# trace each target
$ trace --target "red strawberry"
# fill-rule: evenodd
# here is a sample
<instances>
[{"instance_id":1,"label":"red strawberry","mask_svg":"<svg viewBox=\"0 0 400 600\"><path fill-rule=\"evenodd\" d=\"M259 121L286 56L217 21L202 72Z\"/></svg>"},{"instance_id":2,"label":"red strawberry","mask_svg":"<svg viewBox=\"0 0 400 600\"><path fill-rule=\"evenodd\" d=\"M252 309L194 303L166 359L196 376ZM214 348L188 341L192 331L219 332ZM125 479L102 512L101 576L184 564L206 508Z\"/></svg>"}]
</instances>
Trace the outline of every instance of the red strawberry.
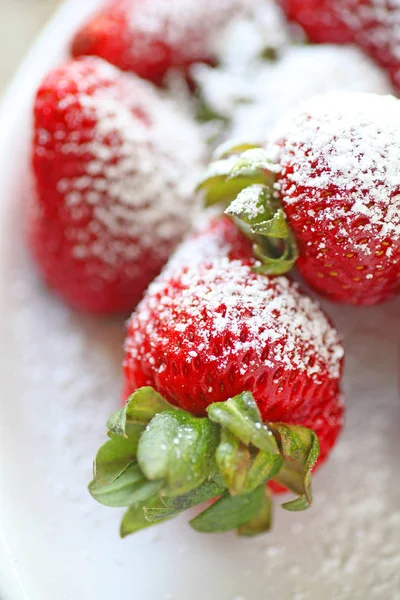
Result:
<instances>
[{"instance_id":1,"label":"red strawberry","mask_svg":"<svg viewBox=\"0 0 400 600\"><path fill-rule=\"evenodd\" d=\"M400 4L395 0L283 0L283 6L289 18L299 23L305 30L311 40L317 42L354 42L366 51L383 67L389 72L396 86L400 89Z\"/></svg>"},{"instance_id":2,"label":"red strawberry","mask_svg":"<svg viewBox=\"0 0 400 600\"><path fill-rule=\"evenodd\" d=\"M38 92L35 104L35 130L33 146L33 165L37 193L28 216L29 242L45 281L73 307L99 313L131 311L152 279L157 275L171 252L189 227L194 206L192 188L193 169L198 167L203 148L197 128L176 106L148 84L132 75L123 74L99 58L87 58L58 67L46 77Z\"/></svg>"},{"instance_id":3,"label":"red strawberry","mask_svg":"<svg viewBox=\"0 0 400 600\"><path fill-rule=\"evenodd\" d=\"M339 93L320 96L306 102L277 126L270 136L268 153L253 149L238 157L231 157L216 164L223 179L236 182L233 198L241 187L246 187L227 210L228 214L244 219L258 239L257 254L265 262L265 272L284 273L291 267L296 259L294 240L298 250L297 267L309 284L331 300L355 304L374 304L386 301L398 293L400 286L400 112L400 101L390 96L355 93ZM225 188L218 179L217 198L211 197L215 190L215 175L211 175L202 185L209 188L211 202L218 201ZM278 164L275 186L278 198L270 198L272 186L270 170ZM257 184L247 188L252 177ZM285 217L279 205L279 200L284 210Z\"/></svg>"},{"instance_id":4,"label":"red strawberry","mask_svg":"<svg viewBox=\"0 0 400 600\"><path fill-rule=\"evenodd\" d=\"M72 53L75 57L85 54L98 55L124 70L131 71L160 85L170 68L183 70L186 74L194 62L213 62L213 45L215 36L226 21L243 4L245 0L218 0L214 4L184 0L110 0L78 33L72 42Z\"/></svg>"},{"instance_id":5,"label":"red strawberry","mask_svg":"<svg viewBox=\"0 0 400 600\"><path fill-rule=\"evenodd\" d=\"M284 10L289 20L299 24L304 30L311 41L318 43L349 43L353 41L353 35L348 26L342 20L337 17L335 8L336 0L280 0L280 3Z\"/></svg>"},{"instance_id":6,"label":"red strawberry","mask_svg":"<svg viewBox=\"0 0 400 600\"><path fill-rule=\"evenodd\" d=\"M321 293L336 301L358 304L374 304L386 301L398 292L400 287L400 176L398 167L400 160L400 102L389 95L385 97L366 94L334 94L317 98L303 105L296 113L281 124L272 136L278 145L280 168L277 184L287 218L298 244L299 252L298 268L307 281Z\"/></svg>"},{"instance_id":7,"label":"red strawberry","mask_svg":"<svg viewBox=\"0 0 400 600\"><path fill-rule=\"evenodd\" d=\"M126 345L125 374L127 389L136 390L125 408L110 419L109 428L113 439L99 452L91 494L106 504L133 505L138 496L126 494L121 502L117 490L133 484L141 473L140 494L147 494L147 486L151 484L151 495L141 504L132 506L123 521L122 534L126 535L140 528L214 496L222 494L222 499L194 521L192 526L201 531L223 531L238 527L241 533L253 534L266 529L269 523L264 484L271 478L304 496L285 507L293 511L308 506L307 493L310 471L317 458L316 433L320 444L320 464L328 456L342 427L343 407L339 384L342 367L343 348L336 332L316 302L300 292L297 285L282 277L270 278L257 273L250 243L229 219L220 216L182 245L158 279L153 283L129 323ZM117 447L124 434L131 442L132 475L121 475L121 467L126 467L125 451ZM255 509L249 513L244 508L255 501ZM165 403L165 399L184 410L177 410ZM144 431L130 429L149 423ZM115 479L110 483L110 468Z\"/></svg>"},{"instance_id":8,"label":"red strawberry","mask_svg":"<svg viewBox=\"0 0 400 600\"><path fill-rule=\"evenodd\" d=\"M315 302L300 293L295 285L285 278L269 278L252 272L255 262L250 244L228 218L219 218L190 240L182 245L162 275L152 286L129 322L126 346L125 377L132 391L143 386L151 385L171 402L196 415L203 415L209 404L222 401L247 389L254 394L263 419L304 425L315 430L321 442L321 459L325 458L332 446L341 427L342 407L339 399L338 386L343 350L336 333Z\"/></svg>"}]
</instances>

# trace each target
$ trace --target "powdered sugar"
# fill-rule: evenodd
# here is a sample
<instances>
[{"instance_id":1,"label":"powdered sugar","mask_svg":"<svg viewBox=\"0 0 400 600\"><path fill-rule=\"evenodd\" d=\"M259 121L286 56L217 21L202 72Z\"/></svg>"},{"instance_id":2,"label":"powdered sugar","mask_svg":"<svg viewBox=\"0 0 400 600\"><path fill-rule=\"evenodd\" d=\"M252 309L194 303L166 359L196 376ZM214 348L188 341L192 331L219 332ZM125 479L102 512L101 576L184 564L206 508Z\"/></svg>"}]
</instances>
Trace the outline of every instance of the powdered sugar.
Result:
<instances>
[{"instance_id":1,"label":"powdered sugar","mask_svg":"<svg viewBox=\"0 0 400 600\"><path fill-rule=\"evenodd\" d=\"M229 251L229 244L225 243L218 230L208 232L207 236L202 235L198 235L210 222L218 213L218 209L212 208L199 213L192 235L179 245L165 266L162 275L164 276L168 273L172 273L186 267L199 265L204 262L225 257Z\"/></svg>"},{"instance_id":2,"label":"powdered sugar","mask_svg":"<svg viewBox=\"0 0 400 600\"><path fill-rule=\"evenodd\" d=\"M84 162L84 174L77 177L62 178L57 187L65 196L66 207L72 218L79 220L81 209L89 205L92 209L93 218L87 226L87 233L72 231L66 234L76 241L73 250L74 258L86 260L91 257L98 257L111 266L121 260L131 261L142 252L150 249L166 259L171 240L179 240L189 226L196 206L193 197L193 186L204 149L199 131L189 115L182 114L172 100L134 76L124 75L103 61L90 59L94 67L93 77L87 72L80 78L78 66L76 76L79 92L77 99L85 117L96 123L88 141L82 142L73 131L66 132L61 149L69 160L75 155L77 162L89 154L90 160ZM76 98L67 96L60 101L59 108L65 111ZM95 93L90 87L97 83ZM99 86L99 77L103 83Z\"/></svg>"},{"instance_id":3,"label":"powdered sugar","mask_svg":"<svg viewBox=\"0 0 400 600\"><path fill-rule=\"evenodd\" d=\"M263 186L260 184L254 184L242 190L229 206L229 215L240 216L245 211L248 218L252 220L255 219L264 213L265 209L263 205L260 201L260 195L263 190Z\"/></svg>"},{"instance_id":4,"label":"powdered sugar","mask_svg":"<svg viewBox=\"0 0 400 600\"><path fill-rule=\"evenodd\" d=\"M388 94L392 91L388 78L359 50L353 47L321 45L322 46L287 46L280 50L278 60L274 61L261 60L259 56L240 58L239 51L236 62L223 63L217 70L203 65L197 65L194 71L206 100L217 113L230 116L232 120L229 135L239 138L264 142L270 130L280 118L299 104L315 95L334 91L369 92Z\"/></svg>"},{"instance_id":5,"label":"powdered sugar","mask_svg":"<svg viewBox=\"0 0 400 600\"><path fill-rule=\"evenodd\" d=\"M309 189L312 198L313 190L339 190L345 194L350 212L367 218L368 222L362 230L372 232L380 238L400 239L400 102L392 96L381 97L376 95L341 93L317 97L305 103L291 115L280 123L271 135L271 142L284 140L284 149L278 151L282 170L289 165L293 167L287 177L288 181L293 184L293 191L297 187ZM344 207L338 207L332 194L332 203L324 217L333 220L345 216ZM290 188L285 202L289 204L297 202L297 196L290 197Z\"/></svg>"},{"instance_id":6,"label":"powdered sugar","mask_svg":"<svg viewBox=\"0 0 400 600\"><path fill-rule=\"evenodd\" d=\"M289 44L293 40L298 38L297 34L291 29L278 5L272 0L253 0L248 6L246 13L230 21L215 39L214 44L219 61L219 65L224 68L219 70L220 74L223 69L233 73L241 73L245 75L248 68L258 59L262 65L262 57L265 51L272 50L278 51Z\"/></svg>"},{"instance_id":7,"label":"powdered sugar","mask_svg":"<svg viewBox=\"0 0 400 600\"><path fill-rule=\"evenodd\" d=\"M163 274L150 287L144 300L137 310L135 321L145 324L146 336L150 342L167 346L174 337L173 332L177 333L179 339L184 338L189 353L208 350L206 359L218 365L225 365L237 355L251 350L259 364L261 354L266 347L273 348L273 355L265 359L264 364L272 365L271 359L288 370L306 371L309 376L318 382L318 373L328 371L331 378L339 377L343 349L336 332L319 308L318 304L310 298L299 293L297 286L284 277L268 279L264 276L253 273L251 264L246 264L239 260L229 260L225 255L223 246L216 249L216 255L211 259L211 251L200 259L202 249L209 242L206 234L206 244L200 236L184 243ZM233 346L222 347L218 357L212 355L212 342L216 339L227 334L234 340ZM142 356L141 327L134 331L134 342L129 346L133 356ZM167 326L165 339L158 337L158 321ZM184 334L194 326L198 329L191 346L190 338ZM241 366L243 373L252 369L252 361ZM156 310L157 322L149 321L149 314ZM176 278L179 282L179 294L174 285L169 286ZM246 326L247 336L241 337L244 322ZM198 259L193 265L192 256L197 255ZM207 314L206 326L202 321Z\"/></svg>"},{"instance_id":8,"label":"powdered sugar","mask_svg":"<svg viewBox=\"0 0 400 600\"><path fill-rule=\"evenodd\" d=\"M134 35L132 53L141 53L145 50L147 45L154 52L153 40L161 40L168 45L178 49L182 57L191 58L195 55L210 57L215 41L215 35L220 29L223 24L244 10L252 4L252 0L215 0L212 4L200 1L195 3L191 0L155 0L147 1L127 0L126 4L132 31Z\"/></svg>"}]
</instances>

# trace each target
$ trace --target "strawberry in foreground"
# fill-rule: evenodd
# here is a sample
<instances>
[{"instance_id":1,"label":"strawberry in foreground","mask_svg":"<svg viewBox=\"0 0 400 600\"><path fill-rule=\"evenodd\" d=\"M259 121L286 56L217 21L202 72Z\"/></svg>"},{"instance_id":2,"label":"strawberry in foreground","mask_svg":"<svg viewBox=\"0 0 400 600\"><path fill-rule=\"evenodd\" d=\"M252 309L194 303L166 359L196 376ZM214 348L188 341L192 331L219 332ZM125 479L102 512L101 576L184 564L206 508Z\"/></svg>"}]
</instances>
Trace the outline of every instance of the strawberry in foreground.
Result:
<instances>
[{"instance_id":1,"label":"strawberry in foreground","mask_svg":"<svg viewBox=\"0 0 400 600\"><path fill-rule=\"evenodd\" d=\"M121 523L122 536L171 518L186 509L218 497L217 501L190 522L193 528L204 533L236 530L243 535L253 535L268 530L271 520L270 480L274 490L281 485L293 491L298 497L283 506L288 510L303 510L312 503L311 472L317 461L320 447L319 465L327 458L342 428L343 407L339 384L342 368L343 348L336 332L315 301L300 292L297 285L282 277L270 278L256 272L258 262L253 258L251 244L228 218L219 216L181 246L159 278L152 284L129 323L126 345L125 376L128 391L133 391L125 407L113 415L108 422L110 440L101 448L96 458L90 491L96 499L106 505L129 507Z\"/></svg>"},{"instance_id":2,"label":"strawberry in foreground","mask_svg":"<svg viewBox=\"0 0 400 600\"><path fill-rule=\"evenodd\" d=\"M96 313L131 312L152 279L157 275L175 247L190 226L195 207L192 178L200 164L204 149L197 127L178 107L149 84L132 75L122 73L104 61L93 57L71 62L52 71L45 79L36 96L33 153L33 167L37 194L32 200L28 217L28 232L30 246L46 282L71 306Z\"/></svg>"},{"instance_id":3,"label":"strawberry in foreground","mask_svg":"<svg viewBox=\"0 0 400 600\"><path fill-rule=\"evenodd\" d=\"M170 69L177 69L187 74L191 65L197 62L212 63L214 58L213 45L215 36L228 19L244 4L247 0L217 0L213 3L193 2L193 0L110 0L76 35L72 44L72 56L91 55L100 56L123 70L131 71L157 84L161 84Z\"/></svg>"},{"instance_id":4,"label":"strawberry in foreground","mask_svg":"<svg viewBox=\"0 0 400 600\"><path fill-rule=\"evenodd\" d=\"M228 206L227 212L245 227L255 241L255 252L263 264L264 272L274 274L287 272L297 261L297 267L309 284L319 292L334 301L362 305L375 304L389 300L400 291L400 101L391 96L351 93L336 93L317 97L306 102L282 121L270 135L267 150L251 148L245 145L220 151L216 161L212 163L200 185L205 191L207 204L222 202Z\"/></svg>"},{"instance_id":5,"label":"strawberry in foreground","mask_svg":"<svg viewBox=\"0 0 400 600\"><path fill-rule=\"evenodd\" d=\"M366 51L379 64L387 70L392 77L394 83L399 89L400 85L400 5L397 1L383 0L282 0L281 4L289 18L298 23L303 27L311 41L318 42L339 43L354 42Z\"/></svg>"}]
</instances>

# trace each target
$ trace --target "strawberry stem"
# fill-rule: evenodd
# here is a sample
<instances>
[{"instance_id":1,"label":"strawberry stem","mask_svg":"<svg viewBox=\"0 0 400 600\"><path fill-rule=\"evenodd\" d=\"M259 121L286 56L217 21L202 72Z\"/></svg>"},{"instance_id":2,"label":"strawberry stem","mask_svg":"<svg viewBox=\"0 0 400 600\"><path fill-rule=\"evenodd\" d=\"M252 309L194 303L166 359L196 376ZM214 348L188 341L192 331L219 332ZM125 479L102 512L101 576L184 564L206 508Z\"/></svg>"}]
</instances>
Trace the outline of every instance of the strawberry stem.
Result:
<instances>
[{"instance_id":1,"label":"strawberry stem","mask_svg":"<svg viewBox=\"0 0 400 600\"><path fill-rule=\"evenodd\" d=\"M250 144L225 144L215 152L213 161L211 162L198 185L198 189L204 192L205 205L223 204L227 215L232 217L245 234L252 239L254 254L262 264L255 269L262 274L277 275L285 273L293 267L298 257L297 246L274 188L276 167L271 161L266 151Z\"/></svg>"},{"instance_id":2,"label":"strawberry stem","mask_svg":"<svg viewBox=\"0 0 400 600\"><path fill-rule=\"evenodd\" d=\"M215 503L190 522L197 531L210 532L237 530L240 535L253 535L267 530L271 522L271 503L265 483L274 479L296 493L298 498L283 505L286 510L303 510L311 504L311 472L319 453L318 438L310 429L279 423L263 423L257 406L251 393L245 392L223 402L211 404L208 408L208 417L196 417L171 405L151 387L144 387L136 391L128 400L124 408L113 414L108 421L109 439L98 451L94 464L94 478L89 487L90 494L99 502L107 506L128 508L121 524L121 537L157 523L169 519L190 508L220 496Z\"/></svg>"}]
</instances>

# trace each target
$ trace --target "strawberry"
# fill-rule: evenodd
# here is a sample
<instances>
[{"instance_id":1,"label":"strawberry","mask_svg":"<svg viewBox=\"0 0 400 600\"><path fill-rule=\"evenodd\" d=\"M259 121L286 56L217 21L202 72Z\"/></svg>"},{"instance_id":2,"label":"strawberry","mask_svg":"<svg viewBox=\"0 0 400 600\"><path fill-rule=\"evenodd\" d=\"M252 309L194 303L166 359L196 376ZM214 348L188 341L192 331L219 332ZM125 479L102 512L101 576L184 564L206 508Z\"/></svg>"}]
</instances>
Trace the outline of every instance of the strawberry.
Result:
<instances>
[{"instance_id":1,"label":"strawberry","mask_svg":"<svg viewBox=\"0 0 400 600\"><path fill-rule=\"evenodd\" d=\"M348 26L338 17L335 8L336 0L280 0L280 3L286 14L289 20L301 25L310 40L317 43L349 43L353 41L353 36Z\"/></svg>"},{"instance_id":2,"label":"strawberry","mask_svg":"<svg viewBox=\"0 0 400 600\"><path fill-rule=\"evenodd\" d=\"M270 278L256 272L258 263L253 256L251 244L230 219L218 216L182 245L158 279L152 284L129 322L124 366L127 391L132 392L125 407L112 416L108 424L111 440L100 450L95 463L95 477L89 489L96 499L111 506L129 506L120 530L123 536L159 521L216 496L221 498L191 523L196 530L208 532L238 529L240 534L251 535L266 530L270 522L269 495L264 483L272 480L296 492L300 497L284 505L288 510L301 510L311 503L310 475L320 450L319 465L328 457L342 427L343 407L339 384L342 368L343 349L337 333L316 302L302 293L296 284L283 277Z\"/></svg>"},{"instance_id":3,"label":"strawberry","mask_svg":"<svg viewBox=\"0 0 400 600\"><path fill-rule=\"evenodd\" d=\"M100 56L123 70L131 71L157 84L161 84L167 72L172 68L181 70L187 75L191 65L196 62L212 63L214 58L213 43L217 33L228 19L244 4L246 0L219 0L213 4L186 0L110 0L77 34L72 43L72 53L74 57L87 54Z\"/></svg>"},{"instance_id":4,"label":"strawberry","mask_svg":"<svg viewBox=\"0 0 400 600\"><path fill-rule=\"evenodd\" d=\"M393 97L354 93L336 93L317 97L306 102L280 123L270 135L268 152L254 149L218 162L214 165L202 184L206 188L210 203L217 201L235 185L228 201L244 188L226 211L231 215L245 220L259 241L256 249L266 272L283 273L293 266L298 254L297 267L309 284L320 293L335 301L363 305L380 303L388 300L398 293L400 286L400 177L398 167L400 160L400 102ZM274 183L272 170L276 173Z\"/></svg>"},{"instance_id":5,"label":"strawberry","mask_svg":"<svg viewBox=\"0 0 400 600\"><path fill-rule=\"evenodd\" d=\"M45 281L71 306L96 313L131 311L152 279L156 276L172 251L190 225L194 207L191 178L201 159L203 147L197 128L171 101L165 98L149 84L132 75L122 73L99 58L85 58L57 68L46 77L37 94L34 119L33 166L36 190L28 215L28 229L29 243Z\"/></svg>"},{"instance_id":6,"label":"strawberry","mask_svg":"<svg viewBox=\"0 0 400 600\"><path fill-rule=\"evenodd\" d=\"M332 42L337 43L354 42L366 51L379 64L387 70L397 88L400 88L400 6L397 1L389 0L330 0L283 0L283 6L289 18L299 23L305 30L310 40L317 42Z\"/></svg>"}]
</instances>

